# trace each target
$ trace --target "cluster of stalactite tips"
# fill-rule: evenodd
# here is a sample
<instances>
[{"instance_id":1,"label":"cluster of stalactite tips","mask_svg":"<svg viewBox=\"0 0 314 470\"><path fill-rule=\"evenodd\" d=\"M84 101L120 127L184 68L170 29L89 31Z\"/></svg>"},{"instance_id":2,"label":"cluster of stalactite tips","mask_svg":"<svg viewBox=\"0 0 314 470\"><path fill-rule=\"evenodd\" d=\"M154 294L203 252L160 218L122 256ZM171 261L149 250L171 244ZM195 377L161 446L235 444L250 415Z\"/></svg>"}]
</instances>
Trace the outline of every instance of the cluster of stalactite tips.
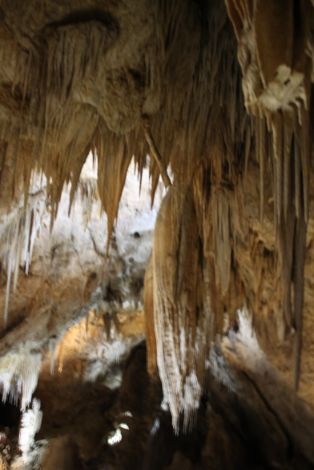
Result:
<instances>
[{"instance_id":1,"label":"cluster of stalactite tips","mask_svg":"<svg viewBox=\"0 0 314 470\"><path fill-rule=\"evenodd\" d=\"M52 0L39 7L39 1L1 0L0 5L0 205L8 205L23 193L30 212L15 220L14 231L29 234L27 243L14 241L7 259L10 292L11 274L22 253L28 270L37 218L36 194L29 200L29 189L34 171L44 173L52 222L56 216L64 184L71 183L71 201L78 188L80 172L88 154L92 151L98 163L98 193L108 217L108 235L112 233L129 164L133 157L139 173L149 164L153 201L159 177L168 188L156 224L152 253L145 280L145 302L149 372L160 375L165 400L169 406L175 431L192 423L202 395L212 345L223 330L227 315L231 321L237 309L246 306L254 316L259 314L261 300L258 294L248 292L237 254L246 230L241 216L248 201L249 176L257 169L259 200L255 212L262 223L271 221L274 234L274 288L279 299L277 313L278 336L283 340L290 337L294 342L294 384L298 387L300 375L307 228L310 214L311 132L313 125L313 6L310 1L218 0L204 2L176 1L131 2L120 11L115 2L103 6L91 0L85 10L80 9L80 1L72 0L56 8ZM8 232L8 242L15 236Z\"/></svg>"}]
</instances>

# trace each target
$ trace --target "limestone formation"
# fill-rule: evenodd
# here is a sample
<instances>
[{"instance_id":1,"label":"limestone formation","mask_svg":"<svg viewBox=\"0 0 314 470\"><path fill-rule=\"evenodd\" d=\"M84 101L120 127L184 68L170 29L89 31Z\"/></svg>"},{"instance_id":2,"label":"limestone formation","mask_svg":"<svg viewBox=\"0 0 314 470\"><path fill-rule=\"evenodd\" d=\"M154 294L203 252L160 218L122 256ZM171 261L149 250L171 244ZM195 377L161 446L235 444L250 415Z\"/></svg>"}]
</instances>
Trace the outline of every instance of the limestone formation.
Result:
<instances>
[{"instance_id":1,"label":"limestone formation","mask_svg":"<svg viewBox=\"0 0 314 470\"><path fill-rule=\"evenodd\" d=\"M313 409L314 349L313 295L314 255L313 163L314 99L314 2L309 0L71 0L0 0L0 301L4 313L0 331L0 380L4 399L11 396L20 401L23 411L31 403L42 359L57 359L57 369L63 369L63 356L80 371L77 376L105 380L107 372L114 383L116 347L122 364L145 330L148 354L138 353L147 363L150 378L143 373L142 387L157 398L160 377L164 408L168 407L175 433L172 465L165 457L164 466L190 466L190 457L182 454L181 433L192 433L204 424L209 430L208 415L230 438L225 425L213 416L220 412L218 384L227 375L230 386L229 366L235 368L234 377L251 399L248 407L236 404L235 429L240 428L241 413L258 422L258 439L269 424L276 438L262 441L267 455L262 464L292 468L298 457L294 455L286 465L285 456L294 441L304 469L314 463L307 445L289 429L284 411L270 416L259 402L278 403L257 390L256 370L242 378L239 368L247 374L249 351L241 363L227 350L235 346L223 340L242 326L238 311L244 309L251 315L254 336L288 391L286 400L299 396ZM165 187L151 247L150 236L155 221L156 205L152 217L145 205L136 210L130 200L143 184L147 204L160 203L161 184ZM76 465L77 443L56 437L55 447ZM137 428L145 443L153 415L145 407ZM206 410L206 425L198 415L209 399L208 390L212 390L214 412ZM91 336L82 340L81 318L92 320ZM136 322L124 330L117 315L136 315ZM83 168L90 154L98 173L84 176ZM212 458L210 444L204 443L198 459ZM112 431L112 442L124 436L118 423ZM128 187L130 168L139 180ZM132 229L132 221L140 214L140 229ZM105 465L117 461L114 453L108 459L101 454ZM255 416L254 405L263 409L261 421ZM89 352L97 330L96 350ZM235 401L225 392L227 407ZM72 219L65 216L65 200ZM237 448L226 438L227 448ZM47 468L57 462L52 455ZM75 204L81 214L75 219ZM232 461L221 461L232 469ZM276 455L274 441L280 444Z\"/></svg>"}]
</instances>

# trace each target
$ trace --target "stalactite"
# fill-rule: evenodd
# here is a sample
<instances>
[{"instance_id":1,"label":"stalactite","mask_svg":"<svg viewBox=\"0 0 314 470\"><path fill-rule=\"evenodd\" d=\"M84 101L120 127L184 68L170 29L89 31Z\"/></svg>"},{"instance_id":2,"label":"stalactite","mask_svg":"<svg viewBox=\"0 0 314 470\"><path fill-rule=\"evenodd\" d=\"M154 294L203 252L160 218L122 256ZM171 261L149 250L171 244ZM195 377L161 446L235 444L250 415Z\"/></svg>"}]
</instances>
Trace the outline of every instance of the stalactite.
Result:
<instances>
[{"instance_id":1,"label":"stalactite","mask_svg":"<svg viewBox=\"0 0 314 470\"><path fill-rule=\"evenodd\" d=\"M221 189L222 190L214 190L211 196L211 212L213 236L213 250L215 261L215 274L216 282L219 284L222 294L226 293L229 287L231 266L231 246L230 223L230 215L229 198L225 191Z\"/></svg>"},{"instance_id":2,"label":"stalactite","mask_svg":"<svg viewBox=\"0 0 314 470\"><path fill-rule=\"evenodd\" d=\"M45 209L45 202L42 191L33 196L29 196L27 205L22 204L4 224L2 232L2 239L0 240L1 248L0 256L4 263L7 274L7 279L4 310L3 314L5 325L8 319L9 301L11 289L16 290L20 266L23 266L26 274L28 274L30 262L36 237L40 229L41 220Z\"/></svg>"},{"instance_id":3,"label":"stalactite","mask_svg":"<svg viewBox=\"0 0 314 470\"><path fill-rule=\"evenodd\" d=\"M6 287L3 316L5 325L8 320L10 296L17 289L19 273L22 268L26 276L29 274L32 257L36 239L40 232L43 218L48 216L49 208L49 199L47 196L47 190L46 179L40 175L36 174L32 176L32 189L26 200L22 198L16 208L7 216L3 216L0 220L0 259L6 271ZM99 201L99 197L97 189L97 181L92 178L81 177L78 181L74 195L75 202L79 202L83 208L83 213L86 223L90 220L92 207L95 201ZM71 193L73 188L66 189Z\"/></svg>"},{"instance_id":4,"label":"stalactite","mask_svg":"<svg viewBox=\"0 0 314 470\"><path fill-rule=\"evenodd\" d=\"M283 315L285 320L282 334L287 336L294 328L295 336L294 385L298 388L300 377L302 334L302 322L304 279L304 266L308 205L309 151L308 147L309 130L307 113L303 112L303 119L302 126L296 125L298 111L294 107L290 111L279 111L273 117L271 130L274 144L275 174L275 181L274 190L276 205L276 224L278 236L278 246L280 257L281 272L283 291Z\"/></svg>"},{"instance_id":5,"label":"stalactite","mask_svg":"<svg viewBox=\"0 0 314 470\"><path fill-rule=\"evenodd\" d=\"M265 119L262 117L258 119L256 127L256 143L258 160L259 164L260 182L260 217L262 221L264 216L264 210L265 198L264 194L265 176L266 147L266 138Z\"/></svg>"},{"instance_id":6,"label":"stalactite","mask_svg":"<svg viewBox=\"0 0 314 470\"><path fill-rule=\"evenodd\" d=\"M179 416L185 409L187 421L198 400L188 395L195 384L198 395L208 344L198 345L205 333L212 337L222 329L225 310L233 307L241 290L234 253L238 221L236 217L238 192L255 152L260 171L260 214L263 219L269 180L273 175L274 211L282 286L282 337L295 327L298 340L296 365L300 363L302 312L303 297L297 290L302 288L306 227L308 217L310 65L307 2L259 0L226 0L227 10L235 31L234 38L224 4L219 0L209 2L171 1L159 0L151 3L155 21L148 42L123 54L127 47L115 19L77 21L50 21L38 32L36 28L23 35L17 26L8 32L15 41L9 55L2 47L0 60L10 65L12 90L1 89L0 98L3 109L0 119L1 155L1 191L11 200L23 191L27 197L33 170L42 171L47 179L47 197L51 205L52 221L56 217L60 198L66 185L71 184L71 202L79 185L80 173L90 149L98 156L98 193L108 217L108 241L114 226L128 166L133 155L140 175L146 163L147 154L151 153L150 166L153 199L160 174L169 188L168 209L162 209L158 224L153 258L154 314L158 366L173 416L174 425L178 427ZM7 259L7 300L12 285L16 284L20 257L25 257L28 270L36 224L36 211L28 211L24 222L16 223L11 238L15 247ZM198 294L195 299L187 286L188 259L193 268L191 285ZM186 241L189 236L202 247L190 254ZM27 249L21 247L19 232L27 225ZM192 365L191 345L197 345L203 350ZM236 51L236 38L238 42L238 57L242 71L244 100L241 89L241 76ZM149 132L143 132L143 115L149 119ZM168 239L171 243L170 259L165 254ZM156 254L159 249L165 264L163 268ZM273 30L279 32L278 41L273 38ZM171 189L167 169L171 165ZM257 122L248 118L244 106ZM211 286L210 293L199 292ZM95 190L85 188L89 195ZM259 271L257 284L263 274ZM301 34L293 34L297 27ZM185 304L185 295L191 305Z\"/></svg>"},{"instance_id":7,"label":"stalactite","mask_svg":"<svg viewBox=\"0 0 314 470\"><path fill-rule=\"evenodd\" d=\"M157 372L157 362L156 339L154 327L154 314L153 291L153 269L152 258L151 258L146 269L144 281L144 301L145 323L145 333L147 349L147 367L148 371L153 378Z\"/></svg>"},{"instance_id":8,"label":"stalactite","mask_svg":"<svg viewBox=\"0 0 314 470\"><path fill-rule=\"evenodd\" d=\"M208 356L207 343L203 336L204 328L208 325L207 310L203 308L201 295L202 289L201 248L197 221L192 194L189 190L183 195L174 187L169 190L162 204L156 225L153 249L153 261L154 319L157 353L157 362L165 399L169 405L172 416L173 426L177 432L180 428L180 419L183 418L183 430L187 428L193 421L193 417L198 407L205 376L205 360Z\"/></svg>"},{"instance_id":9,"label":"stalactite","mask_svg":"<svg viewBox=\"0 0 314 470\"><path fill-rule=\"evenodd\" d=\"M265 146L261 147L266 131L261 128L261 124L266 118L273 146L274 188L275 223L279 256L279 265L282 282L282 296L283 320L280 335L282 339L295 329L294 385L297 390L300 377L300 361L302 338L302 320L304 280L304 266L309 194L310 142L309 118L311 57L308 53L310 5L303 1L296 5L294 1L272 3L258 1L253 5L245 0L242 5L233 0L227 0L226 4L238 41L238 53L243 75L243 86L246 106L249 112L259 116L256 132L260 169L260 179L264 179ZM280 36L273 41L275 31ZM298 35L292 34L297 26ZM261 199L264 197L261 183Z\"/></svg>"},{"instance_id":10,"label":"stalactite","mask_svg":"<svg viewBox=\"0 0 314 470\"><path fill-rule=\"evenodd\" d=\"M108 230L107 251L109 248L109 244L116 217L117 217L119 204L125 181L127 172L132 156L128 153L125 141L118 138L109 140L108 145L105 141L105 135L98 133L95 143L95 148L98 158L98 188L100 197L103 207L106 212L108 220Z\"/></svg>"},{"instance_id":11,"label":"stalactite","mask_svg":"<svg viewBox=\"0 0 314 470\"><path fill-rule=\"evenodd\" d=\"M0 359L0 382L2 386L2 399L4 402L8 399L17 404L20 399L20 407L23 412L31 402L33 393L36 388L41 365L41 353L32 353L27 350L21 350L21 351L11 353Z\"/></svg>"},{"instance_id":12,"label":"stalactite","mask_svg":"<svg viewBox=\"0 0 314 470\"><path fill-rule=\"evenodd\" d=\"M144 121L143 125L145 138L149 146L151 155L155 160L157 165L164 184L167 189L172 183L166 169L161 156L159 152L152 136L148 121Z\"/></svg>"}]
</instances>

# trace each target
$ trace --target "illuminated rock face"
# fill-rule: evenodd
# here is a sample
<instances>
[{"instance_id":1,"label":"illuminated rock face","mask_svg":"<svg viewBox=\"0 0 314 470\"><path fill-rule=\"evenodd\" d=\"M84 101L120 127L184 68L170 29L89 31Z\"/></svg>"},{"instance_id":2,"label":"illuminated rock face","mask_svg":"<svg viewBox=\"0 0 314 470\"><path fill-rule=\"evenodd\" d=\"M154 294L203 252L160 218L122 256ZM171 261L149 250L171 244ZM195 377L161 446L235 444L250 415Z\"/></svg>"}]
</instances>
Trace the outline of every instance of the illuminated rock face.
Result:
<instances>
[{"instance_id":1,"label":"illuminated rock face","mask_svg":"<svg viewBox=\"0 0 314 470\"><path fill-rule=\"evenodd\" d=\"M64 193L52 233L49 229L50 215L45 202L45 187L39 191L41 207L40 211L32 206L26 208L24 218L28 216L27 210L36 214L29 217L38 219L31 235L22 227L12 253L11 229L7 227L11 222L16 230L16 213L24 211L23 207L17 209L8 219L3 215L2 248L4 266L12 266L12 277L16 277L15 287L9 275L1 290L2 312L2 328L0 370L0 380L3 386L2 395L5 401L10 394L16 401L22 392L21 406L24 411L31 401L40 370L42 357L47 350L51 352L52 371L56 349L63 348L58 343L70 327L86 316L86 323L94 310L95 322L100 322L97 340L102 344L111 333L101 319L107 317L115 335L119 320L116 316L121 312L129 313L131 317L142 310L142 295L144 271L151 249L151 237L157 208L151 210L148 198L148 178L144 176L141 196L136 196L137 182L131 171L120 207L122 217L115 230L115 240L112 244L110 261L106 257L105 245L106 229L106 217L100 215L99 201L94 194L82 194L72 209L72 214L68 217L69 191ZM87 166L81 180L81 186L92 183L95 173ZM33 253L28 255L29 259L23 258L23 247L29 245L30 241L34 246ZM140 340L144 329L142 319L133 336ZM122 342L121 347L128 351L133 340L128 346ZM96 347L94 352L90 351L90 355L96 355ZM96 372L89 372L95 378ZM83 344L81 350L88 347ZM80 346L75 351L80 353ZM5 312L6 303L9 307Z\"/></svg>"},{"instance_id":2,"label":"illuminated rock face","mask_svg":"<svg viewBox=\"0 0 314 470\"><path fill-rule=\"evenodd\" d=\"M37 406L35 397L39 397L46 422L62 402L58 387L63 390L76 384L86 383L86 387L94 387L94 383L102 381L101 391L110 397L110 391L120 387L122 375L121 366L134 346L144 338L143 287L145 268L151 252L151 240L162 189L157 189L155 206L151 208L149 197L149 184L147 170L143 173L141 194L138 193L138 183L134 169L130 168L120 206L121 217L116 225L110 248L110 259L106 255L107 218L101 214L99 200L93 189L95 185L95 171L90 160L84 169L80 183L80 189L69 216L69 190L65 189L51 234L49 206L45 202L45 186L38 191L42 208L32 235L33 251L27 266L23 257L18 258L16 265L11 264L19 273L15 289L11 278L11 290L8 295L7 281L3 283L1 290L2 314L8 296L8 313L1 318L2 326L0 369L1 392L3 400L12 399L24 412L21 424L21 434L19 440L22 456L14 461L15 468L32 468L43 460L47 447L47 441L36 442L33 453L34 436L38 429L29 422L32 412L26 409ZM34 211L33 205L25 209L21 206L7 218L3 216L2 246L3 266L7 266L13 253L17 257L19 253L12 252L7 226L20 211L24 217L28 210ZM23 226L16 243L23 247L29 243L29 233ZM61 452L62 445L49 444L49 455ZM52 397L48 392L54 385L56 389Z\"/></svg>"}]
</instances>

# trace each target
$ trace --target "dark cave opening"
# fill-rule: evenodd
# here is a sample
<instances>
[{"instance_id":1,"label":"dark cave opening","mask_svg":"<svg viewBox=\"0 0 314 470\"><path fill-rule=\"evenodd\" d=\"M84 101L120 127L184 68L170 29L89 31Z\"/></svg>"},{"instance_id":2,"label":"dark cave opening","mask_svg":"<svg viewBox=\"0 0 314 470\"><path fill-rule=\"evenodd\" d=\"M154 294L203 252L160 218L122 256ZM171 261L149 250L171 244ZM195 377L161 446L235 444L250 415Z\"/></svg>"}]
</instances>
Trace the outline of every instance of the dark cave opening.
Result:
<instances>
[{"instance_id":1,"label":"dark cave opening","mask_svg":"<svg viewBox=\"0 0 314 470\"><path fill-rule=\"evenodd\" d=\"M13 428L19 425L20 420L21 416L21 412L18 405L14 404L9 401L3 402L1 400L0 405L0 428L3 427Z\"/></svg>"}]
</instances>

